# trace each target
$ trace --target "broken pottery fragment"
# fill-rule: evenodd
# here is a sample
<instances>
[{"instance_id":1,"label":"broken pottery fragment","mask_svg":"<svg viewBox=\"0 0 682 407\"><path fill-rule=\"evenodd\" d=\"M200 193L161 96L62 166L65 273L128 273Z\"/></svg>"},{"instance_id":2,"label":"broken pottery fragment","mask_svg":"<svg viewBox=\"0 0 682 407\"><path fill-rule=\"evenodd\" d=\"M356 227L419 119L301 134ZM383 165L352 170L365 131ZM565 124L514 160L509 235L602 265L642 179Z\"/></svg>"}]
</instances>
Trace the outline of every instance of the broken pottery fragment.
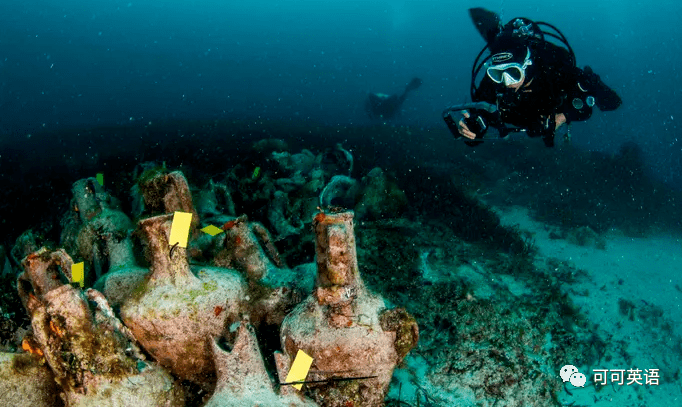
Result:
<instances>
[{"instance_id":1,"label":"broken pottery fragment","mask_svg":"<svg viewBox=\"0 0 682 407\"><path fill-rule=\"evenodd\" d=\"M9 255L14 261L16 266L23 258L40 249L42 239L37 232L31 229L28 229L21 234L16 240L10 251Z\"/></svg>"},{"instance_id":2,"label":"broken pottery fragment","mask_svg":"<svg viewBox=\"0 0 682 407\"><path fill-rule=\"evenodd\" d=\"M346 209L351 209L356 205L360 190L357 181L348 176L342 175L334 175L319 195L319 206L323 208L334 207L340 207Z\"/></svg>"},{"instance_id":3,"label":"broken pottery fragment","mask_svg":"<svg viewBox=\"0 0 682 407\"><path fill-rule=\"evenodd\" d=\"M257 222L249 222L248 218L244 215L222 225L225 232L220 243L221 248L217 252L213 262L218 266L239 270L249 282L250 313L251 317L250 322L259 329L261 323L279 326L287 313L302 297L301 292L302 286L308 279L299 271L294 271L286 267L283 263L268 231L263 225Z\"/></svg>"},{"instance_id":4,"label":"broken pottery fragment","mask_svg":"<svg viewBox=\"0 0 682 407\"><path fill-rule=\"evenodd\" d=\"M269 206L268 213L268 220L273 228L278 240L283 239L300 234L304 224L297 219L292 219L294 217L290 210L291 204L287 193L280 191L275 191L272 201Z\"/></svg>"},{"instance_id":5,"label":"broken pottery fragment","mask_svg":"<svg viewBox=\"0 0 682 407\"><path fill-rule=\"evenodd\" d=\"M199 214L203 217L218 217L224 215L234 216L235 212L235 205L231 196L232 194L227 185L209 180L206 186L200 191L196 206Z\"/></svg>"},{"instance_id":6,"label":"broken pottery fragment","mask_svg":"<svg viewBox=\"0 0 682 407\"><path fill-rule=\"evenodd\" d=\"M112 306L118 306L143 279L147 270L135 265L130 231L133 227L132 221L120 209L118 204L99 184L93 177L74 182L72 189L72 212L67 213L63 221L64 227L61 238L62 244L73 249L86 263L85 283L89 285L95 282L95 287L104 293Z\"/></svg>"},{"instance_id":7,"label":"broken pottery fragment","mask_svg":"<svg viewBox=\"0 0 682 407\"><path fill-rule=\"evenodd\" d=\"M155 215L172 213L176 211L192 213L191 230L195 232L200 223L199 217L194 207L191 193L187 180L180 171L176 171L168 173L163 170L148 170L141 175L136 186L142 196L143 212L136 215L147 214L151 214Z\"/></svg>"},{"instance_id":8,"label":"broken pottery fragment","mask_svg":"<svg viewBox=\"0 0 682 407\"><path fill-rule=\"evenodd\" d=\"M278 164L280 171L285 174L285 176L289 177L297 173L307 177L314 166L316 157L309 149L302 149L301 153L292 154L287 151L273 151L270 155L270 159Z\"/></svg>"},{"instance_id":9,"label":"broken pottery fragment","mask_svg":"<svg viewBox=\"0 0 682 407\"><path fill-rule=\"evenodd\" d=\"M355 207L355 214L358 219L367 220L377 220L387 218L395 218L401 216L408 207L408 201L406 195L398 186L395 180L390 177L379 167L374 167L366 176L362 178L362 190L361 197Z\"/></svg>"},{"instance_id":10,"label":"broken pottery fragment","mask_svg":"<svg viewBox=\"0 0 682 407\"><path fill-rule=\"evenodd\" d=\"M116 264L129 243L129 232L133 226L131 220L120 210L119 203L104 190L93 177L76 181L72 187L71 211L65 214L62 223L61 244L86 262L85 284L90 285L110 269L111 263Z\"/></svg>"},{"instance_id":11,"label":"broken pottery fragment","mask_svg":"<svg viewBox=\"0 0 682 407\"><path fill-rule=\"evenodd\" d=\"M86 223L91 220L101 212L104 205L102 203L110 197L108 195L94 177L77 180L72 186L72 207L78 214L81 222Z\"/></svg>"},{"instance_id":12,"label":"broken pottery fragment","mask_svg":"<svg viewBox=\"0 0 682 407\"><path fill-rule=\"evenodd\" d=\"M118 321L101 293L91 289L87 291L87 297L81 290L63 282L70 280L73 261L63 250L51 252L44 248L26 257L22 262L25 271L20 275L18 282L19 294L30 316L33 334L23 346L30 351L44 357L62 391L61 396L64 403L69 406L89 406L96 405L119 406L141 405L148 406L181 406L183 402L181 394L174 385L172 377L165 371L143 361L130 332ZM95 309L91 309L89 301L95 304Z\"/></svg>"},{"instance_id":13,"label":"broken pottery fragment","mask_svg":"<svg viewBox=\"0 0 682 407\"><path fill-rule=\"evenodd\" d=\"M318 276L314 292L288 315L282 323L280 339L284 355L280 356L277 363L280 369L291 363L300 349L313 358L313 364L306 380L315 381L333 378L358 378L360 379L307 384L309 393L321 406L340 407L350 405L371 407L384 405L384 399L395 367L418 341L418 328L415 320L403 311L386 311L386 306L382 298L369 292L365 287L358 270L352 212L332 214L318 213L313 220L316 237L316 259ZM282 357L289 358L289 363L283 362ZM280 378L285 373L280 371Z\"/></svg>"},{"instance_id":14,"label":"broken pottery fragment","mask_svg":"<svg viewBox=\"0 0 682 407\"><path fill-rule=\"evenodd\" d=\"M352 154L347 150L342 147L342 145L337 143L335 148L326 150L321 154L317 156L315 165L323 170L326 175L326 179L330 179L333 175L344 175L349 176L353 173L354 160Z\"/></svg>"},{"instance_id":15,"label":"broken pottery fragment","mask_svg":"<svg viewBox=\"0 0 682 407\"><path fill-rule=\"evenodd\" d=\"M212 267L197 267L196 276L190 271L185 248L169 246L169 238L173 215L169 214L145 219L138 223L147 241L147 254L151 263L150 272L145 280L121 306L120 316L144 348L160 363L179 377L211 388L206 379L214 374L214 368L208 338L221 336L226 326L237 320L245 294L245 281L236 271Z\"/></svg>"},{"instance_id":16,"label":"broken pottery fragment","mask_svg":"<svg viewBox=\"0 0 682 407\"><path fill-rule=\"evenodd\" d=\"M270 274L276 274L283 265L278 252L267 229L257 222L249 222L245 214L228 222L223 225L224 235L222 243L222 249L216 255L214 262L218 266L239 270L250 281L256 282L268 279Z\"/></svg>"},{"instance_id":17,"label":"broken pottery fragment","mask_svg":"<svg viewBox=\"0 0 682 407\"><path fill-rule=\"evenodd\" d=\"M93 287L103 293L112 307L118 307L128 298L132 295L135 291L144 281L149 270L136 264L133 252L133 245L129 235L119 241L119 240L111 238L106 240L109 256L109 271L96 281Z\"/></svg>"},{"instance_id":18,"label":"broken pottery fragment","mask_svg":"<svg viewBox=\"0 0 682 407\"><path fill-rule=\"evenodd\" d=\"M277 394L274 389L270 378L266 370L253 327L243 321L239 326L235 342L230 352L223 350L216 341L211 341L218 378L215 392L204 407L232 407L248 406L271 407L312 407L318 405L295 392L284 394Z\"/></svg>"}]
</instances>

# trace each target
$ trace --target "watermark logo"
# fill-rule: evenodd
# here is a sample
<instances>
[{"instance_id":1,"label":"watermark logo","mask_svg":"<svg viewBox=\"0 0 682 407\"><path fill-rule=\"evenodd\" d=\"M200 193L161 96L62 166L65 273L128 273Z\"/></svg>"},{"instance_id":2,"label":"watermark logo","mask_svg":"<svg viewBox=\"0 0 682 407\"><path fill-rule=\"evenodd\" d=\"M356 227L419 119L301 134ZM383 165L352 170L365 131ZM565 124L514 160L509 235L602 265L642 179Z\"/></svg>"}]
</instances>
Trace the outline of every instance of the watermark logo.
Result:
<instances>
[{"instance_id":1,"label":"watermark logo","mask_svg":"<svg viewBox=\"0 0 682 407\"><path fill-rule=\"evenodd\" d=\"M576 367L572 365L564 365L560 371L560 375L564 383L568 381L575 387L584 387L586 382L586 376L578 371Z\"/></svg>"},{"instance_id":2,"label":"watermark logo","mask_svg":"<svg viewBox=\"0 0 682 407\"><path fill-rule=\"evenodd\" d=\"M629 369L593 369L593 381L596 386L604 386L610 383L614 385L626 385L628 386L636 384L641 385L659 385L659 369L646 369L643 371L640 369L633 368ZM576 387L584 387L587 380L585 375L579 372L575 366L571 365L564 365L560 370L560 377L564 383L569 382Z\"/></svg>"},{"instance_id":3,"label":"watermark logo","mask_svg":"<svg viewBox=\"0 0 682 407\"><path fill-rule=\"evenodd\" d=\"M630 369L594 369L594 383L597 385L607 385L607 383L622 385L632 385L636 384L641 385L659 385L659 381L660 377L659 373L659 369L645 369L643 373L642 369L632 368Z\"/></svg>"}]
</instances>

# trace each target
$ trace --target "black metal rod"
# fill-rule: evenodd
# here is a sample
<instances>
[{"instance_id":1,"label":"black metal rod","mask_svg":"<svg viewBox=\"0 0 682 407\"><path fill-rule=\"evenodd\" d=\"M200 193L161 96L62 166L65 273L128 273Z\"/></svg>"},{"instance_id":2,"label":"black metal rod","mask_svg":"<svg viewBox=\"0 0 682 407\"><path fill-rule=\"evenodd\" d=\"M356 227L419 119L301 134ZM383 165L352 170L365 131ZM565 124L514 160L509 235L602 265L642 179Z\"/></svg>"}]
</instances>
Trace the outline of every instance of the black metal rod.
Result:
<instances>
[{"instance_id":1,"label":"black metal rod","mask_svg":"<svg viewBox=\"0 0 682 407\"><path fill-rule=\"evenodd\" d=\"M374 376L352 377L333 378L318 380L302 381L279 383L280 386L300 384L310 384L317 383L336 382L347 381L358 380L369 379L379 377L375 375Z\"/></svg>"}]
</instances>

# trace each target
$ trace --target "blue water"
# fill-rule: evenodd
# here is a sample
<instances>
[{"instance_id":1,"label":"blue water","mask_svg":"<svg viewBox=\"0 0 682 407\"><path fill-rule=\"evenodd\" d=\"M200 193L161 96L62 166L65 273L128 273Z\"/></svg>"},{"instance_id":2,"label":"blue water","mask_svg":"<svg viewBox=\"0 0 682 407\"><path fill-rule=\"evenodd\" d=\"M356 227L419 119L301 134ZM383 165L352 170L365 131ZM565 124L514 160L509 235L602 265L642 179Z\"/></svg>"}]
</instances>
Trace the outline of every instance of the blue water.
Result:
<instances>
[{"instance_id":1,"label":"blue water","mask_svg":"<svg viewBox=\"0 0 682 407\"><path fill-rule=\"evenodd\" d=\"M573 145L586 150L616 154L624 143L633 142L641 147L647 170L673 187L682 189L682 111L679 107L682 4L678 1L601 0L597 1L483 1L475 3L443 0L223 0L122 0L0 0L0 191L17 190L23 195L0 199L0 226L11 223L15 234L0 233L11 243L37 212L66 205L71 182L101 172L113 180L120 154L141 155L141 140L126 140L127 133L115 130L125 126L198 119L288 122L297 128L321 125L364 126L375 124L364 111L367 92L398 93L416 75L424 84L407 98L401 114L386 124L412 127L420 131L400 131L400 138L414 133L415 143L392 139L393 131L369 133L371 151L382 149L384 160L392 154L386 145L407 151L399 157L414 157L414 163L400 164L409 172L436 156L444 172L453 170L472 152L452 141L440 117L444 107L468 100L472 64L484 44L470 20L466 9L478 5L501 13L505 22L518 15L553 24L564 32L575 52L580 66L589 65L623 97L624 105L614 112L595 112L589 121L572 124ZM555 185L566 185L565 208L546 208L546 218L582 203L590 212L575 218L588 222L604 213L617 220L663 214L680 203L671 198L662 206L635 203L649 188L636 188L635 180L645 179L632 171L616 181L600 167L611 196L590 196L588 191L601 191L595 169L569 169ZM497 161L503 169L512 169L509 179L547 179L534 170L561 151L559 147L527 166L511 165L496 150L484 145L477 147L478 163ZM224 136L225 155L238 156L227 129ZM155 158L179 167L184 157L163 157L163 147ZM28 173L45 173L50 182L32 185ZM589 180L577 194L571 171ZM168 126L159 126L153 137L164 139ZM666 293L681 291L672 276ZM450 206L433 193L433 206ZM496 174L475 174L503 180L508 174ZM358 158L373 157L365 150L355 151ZM188 157L192 153L218 161L214 156L186 150ZM649 247L668 253L653 239ZM613 201L622 201L623 211L614 210ZM78 130L98 127L108 130L90 132ZM622 257L611 259L609 264L625 263ZM548 181L537 187L552 192ZM51 222L58 230L59 217L54 215ZM202 140L190 140L199 151ZM48 144L45 138L65 136ZM603 290L590 287L595 297ZM342 140L323 140L330 146ZM602 284L620 284L615 278ZM38 194L53 194L51 201ZM76 129L67 138L65 129ZM561 155L558 164L570 160ZM626 278L626 286L638 281ZM656 254L652 261L663 263Z\"/></svg>"},{"instance_id":2,"label":"blue water","mask_svg":"<svg viewBox=\"0 0 682 407\"><path fill-rule=\"evenodd\" d=\"M422 78L425 84L408 99L395 123L418 126L442 126L439 114L446 105L463 102L468 94L470 65L483 44L467 15L466 8L476 5L500 12L505 21L519 15L551 23L562 29L574 48L580 65L590 64L623 97L624 105L613 113L595 113L590 122L574 124L574 143L593 150L616 151L623 141L635 140L642 145L651 167L662 179L682 185L682 147L678 124L682 117L678 104L680 49L680 2L598 1L484 1L476 4L454 1L347 1L325 0L282 1L268 0L242 1L44 1L31 0L18 2L4 1L0 18L0 135L20 135L67 126L94 126L166 119L225 118L267 118L335 124L364 125L369 121L363 108L366 92L398 93L413 75Z\"/></svg>"}]
</instances>

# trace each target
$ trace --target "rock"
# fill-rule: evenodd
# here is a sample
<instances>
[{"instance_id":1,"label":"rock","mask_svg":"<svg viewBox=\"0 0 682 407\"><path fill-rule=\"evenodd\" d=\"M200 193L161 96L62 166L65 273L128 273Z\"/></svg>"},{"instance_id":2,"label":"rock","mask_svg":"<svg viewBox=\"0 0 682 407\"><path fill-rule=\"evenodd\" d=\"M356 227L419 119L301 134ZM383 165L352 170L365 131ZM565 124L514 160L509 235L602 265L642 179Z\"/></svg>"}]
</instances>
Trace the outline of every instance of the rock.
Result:
<instances>
[{"instance_id":1,"label":"rock","mask_svg":"<svg viewBox=\"0 0 682 407\"><path fill-rule=\"evenodd\" d=\"M581 246L593 247L602 250L606 250L606 239L598 234L588 226L584 226L571 229L566 233L566 239L567 241L576 245Z\"/></svg>"}]
</instances>

